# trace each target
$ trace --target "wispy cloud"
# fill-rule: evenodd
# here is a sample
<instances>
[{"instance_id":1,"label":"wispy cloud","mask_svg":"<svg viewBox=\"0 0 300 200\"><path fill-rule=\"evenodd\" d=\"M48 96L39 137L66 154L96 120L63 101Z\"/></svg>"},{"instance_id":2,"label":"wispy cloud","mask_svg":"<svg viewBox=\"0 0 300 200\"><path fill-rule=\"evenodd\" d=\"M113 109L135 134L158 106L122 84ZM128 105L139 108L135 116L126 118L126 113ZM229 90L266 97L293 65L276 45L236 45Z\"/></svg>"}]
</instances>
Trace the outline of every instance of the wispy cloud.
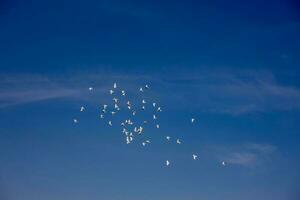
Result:
<instances>
[{"instance_id":1,"label":"wispy cloud","mask_svg":"<svg viewBox=\"0 0 300 200\"><path fill-rule=\"evenodd\" d=\"M141 84L149 83L153 88L153 95L158 97L171 109L195 110L205 112L222 113L234 115L238 115L253 112L300 110L300 89L294 86L281 84L271 72L265 71L225 70L206 70L196 70L189 73L168 71L155 74L128 74L103 72L87 74L80 74L62 77L49 77L40 75L28 74L10 75L6 74L0 75L0 107L50 99L71 97L74 99L80 99L93 101L93 99L88 99L86 93L86 89L91 85L95 87L99 98L105 98L105 93L114 81L119 82L123 88L133 93ZM181 103L183 102L192 102L190 103Z\"/></svg>"},{"instance_id":2,"label":"wispy cloud","mask_svg":"<svg viewBox=\"0 0 300 200\"><path fill-rule=\"evenodd\" d=\"M216 158L220 161L227 161L225 162L231 165L237 165L247 167L255 167L255 166L267 164L268 161L272 160L272 159L276 153L278 151L276 146L269 144L249 143L245 143L247 144L220 146L221 145L216 146L212 146L208 148Z\"/></svg>"},{"instance_id":3,"label":"wispy cloud","mask_svg":"<svg viewBox=\"0 0 300 200\"><path fill-rule=\"evenodd\" d=\"M188 100L186 101L197 102L197 104L194 103L193 106L198 108L203 111L221 113L226 113L236 115L252 112L279 111L294 110L300 110L300 89L294 86L280 84L272 73L267 71L232 70L224 70L209 70L195 71L191 74L174 76L171 78L165 79L165 83L169 88L168 96L171 97L179 94L173 91L180 91L181 95L179 101Z\"/></svg>"}]
</instances>

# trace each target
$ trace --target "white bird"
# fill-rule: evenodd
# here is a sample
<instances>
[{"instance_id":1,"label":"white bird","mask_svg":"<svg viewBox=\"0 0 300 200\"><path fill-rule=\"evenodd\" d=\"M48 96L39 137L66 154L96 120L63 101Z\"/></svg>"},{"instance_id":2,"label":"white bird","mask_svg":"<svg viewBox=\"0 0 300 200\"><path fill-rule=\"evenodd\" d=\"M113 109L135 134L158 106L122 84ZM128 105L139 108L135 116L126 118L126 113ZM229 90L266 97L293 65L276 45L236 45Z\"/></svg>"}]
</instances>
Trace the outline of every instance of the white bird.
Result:
<instances>
[{"instance_id":1,"label":"white bird","mask_svg":"<svg viewBox=\"0 0 300 200\"><path fill-rule=\"evenodd\" d=\"M161 107L158 107L157 111L160 112L162 111Z\"/></svg>"},{"instance_id":2,"label":"white bird","mask_svg":"<svg viewBox=\"0 0 300 200\"><path fill-rule=\"evenodd\" d=\"M146 102L143 98L142 103L142 104L146 104Z\"/></svg>"},{"instance_id":3,"label":"white bird","mask_svg":"<svg viewBox=\"0 0 300 200\"><path fill-rule=\"evenodd\" d=\"M117 113L113 111L112 110L111 114L114 115Z\"/></svg>"},{"instance_id":4,"label":"white bird","mask_svg":"<svg viewBox=\"0 0 300 200\"><path fill-rule=\"evenodd\" d=\"M104 115L102 114L101 113L100 118L104 118Z\"/></svg>"},{"instance_id":5,"label":"white bird","mask_svg":"<svg viewBox=\"0 0 300 200\"><path fill-rule=\"evenodd\" d=\"M113 90L109 90L109 92L111 95L115 92Z\"/></svg>"},{"instance_id":6,"label":"white bird","mask_svg":"<svg viewBox=\"0 0 300 200\"><path fill-rule=\"evenodd\" d=\"M104 104L103 107L103 109L105 109L109 106L105 104Z\"/></svg>"},{"instance_id":7,"label":"white bird","mask_svg":"<svg viewBox=\"0 0 300 200\"><path fill-rule=\"evenodd\" d=\"M149 123L145 120L145 121L142 122L145 124Z\"/></svg>"},{"instance_id":8,"label":"white bird","mask_svg":"<svg viewBox=\"0 0 300 200\"><path fill-rule=\"evenodd\" d=\"M166 136L166 139L169 140L170 140L171 137L170 136Z\"/></svg>"},{"instance_id":9,"label":"white bird","mask_svg":"<svg viewBox=\"0 0 300 200\"><path fill-rule=\"evenodd\" d=\"M117 88L117 84L115 83L114 82L113 88L116 89Z\"/></svg>"},{"instance_id":10,"label":"white bird","mask_svg":"<svg viewBox=\"0 0 300 200\"><path fill-rule=\"evenodd\" d=\"M123 96L127 95L126 94L124 90L121 91L122 95Z\"/></svg>"},{"instance_id":11,"label":"white bird","mask_svg":"<svg viewBox=\"0 0 300 200\"><path fill-rule=\"evenodd\" d=\"M130 101L127 101L127 105L130 106L131 106L131 105Z\"/></svg>"},{"instance_id":12,"label":"white bird","mask_svg":"<svg viewBox=\"0 0 300 200\"><path fill-rule=\"evenodd\" d=\"M221 165L222 164L224 167L226 165L225 161L222 161Z\"/></svg>"},{"instance_id":13,"label":"white bird","mask_svg":"<svg viewBox=\"0 0 300 200\"><path fill-rule=\"evenodd\" d=\"M156 120L157 119L156 115L153 115L153 119Z\"/></svg>"},{"instance_id":14,"label":"white bird","mask_svg":"<svg viewBox=\"0 0 300 200\"><path fill-rule=\"evenodd\" d=\"M130 111L131 107L131 106L127 106L127 107Z\"/></svg>"},{"instance_id":15,"label":"white bird","mask_svg":"<svg viewBox=\"0 0 300 200\"><path fill-rule=\"evenodd\" d=\"M195 160L196 160L198 156L195 154L192 155L194 161Z\"/></svg>"},{"instance_id":16,"label":"white bird","mask_svg":"<svg viewBox=\"0 0 300 200\"><path fill-rule=\"evenodd\" d=\"M126 143L129 144L130 142L130 140L128 136L126 138Z\"/></svg>"},{"instance_id":17,"label":"white bird","mask_svg":"<svg viewBox=\"0 0 300 200\"><path fill-rule=\"evenodd\" d=\"M112 126L112 121L110 121L108 122L109 126Z\"/></svg>"},{"instance_id":18,"label":"white bird","mask_svg":"<svg viewBox=\"0 0 300 200\"><path fill-rule=\"evenodd\" d=\"M81 105L80 112L82 112L86 109L82 106Z\"/></svg>"},{"instance_id":19,"label":"white bird","mask_svg":"<svg viewBox=\"0 0 300 200\"><path fill-rule=\"evenodd\" d=\"M177 144L181 144L181 142L178 138L176 141Z\"/></svg>"},{"instance_id":20,"label":"white bird","mask_svg":"<svg viewBox=\"0 0 300 200\"><path fill-rule=\"evenodd\" d=\"M114 108L117 109L120 107L116 104L114 104Z\"/></svg>"},{"instance_id":21,"label":"white bird","mask_svg":"<svg viewBox=\"0 0 300 200\"><path fill-rule=\"evenodd\" d=\"M136 115L136 111L133 111L132 115L133 113L134 117Z\"/></svg>"},{"instance_id":22,"label":"white bird","mask_svg":"<svg viewBox=\"0 0 300 200\"><path fill-rule=\"evenodd\" d=\"M149 87L146 83L145 88L148 89L149 89Z\"/></svg>"},{"instance_id":23,"label":"white bird","mask_svg":"<svg viewBox=\"0 0 300 200\"><path fill-rule=\"evenodd\" d=\"M156 124L156 127L157 129L161 127L160 126L159 124Z\"/></svg>"},{"instance_id":24,"label":"white bird","mask_svg":"<svg viewBox=\"0 0 300 200\"><path fill-rule=\"evenodd\" d=\"M169 166L170 164L170 163L167 159L166 161L166 166Z\"/></svg>"},{"instance_id":25,"label":"white bird","mask_svg":"<svg viewBox=\"0 0 300 200\"><path fill-rule=\"evenodd\" d=\"M145 106L142 106L142 110L145 110Z\"/></svg>"},{"instance_id":26,"label":"white bird","mask_svg":"<svg viewBox=\"0 0 300 200\"><path fill-rule=\"evenodd\" d=\"M113 100L116 104L118 101L118 99L114 97Z\"/></svg>"},{"instance_id":27,"label":"white bird","mask_svg":"<svg viewBox=\"0 0 300 200\"><path fill-rule=\"evenodd\" d=\"M196 120L194 118L191 118L191 123L192 123Z\"/></svg>"},{"instance_id":28,"label":"white bird","mask_svg":"<svg viewBox=\"0 0 300 200\"><path fill-rule=\"evenodd\" d=\"M75 123L78 123L78 120L77 119L73 119L74 124Z\"/></svg>"},{"instance_id":29,"label":"white bird","mask_svg":"<svg viewBox=\"0 0 300 200\"><path fill-rule=\"evenodd\" d=\"M89 91L92 91L93 89L93 87L89 87Z\"/></svg>"},{"instance_id":30,"label":"white bird","mask_svg":"<svg viewBox=\"0 0 300 200\"><path fill-rule=\"evenodd\" d=\"M153 107L156 107L156 103L154 103L156 102L152 103Z\"/></svg>"},{"instance_id":31,"label":"white bird","mask_svg":"<svg viewBox=\"0 0 300 200\"><path fill-rule=\"evenodd\" d=\"M150 140L147 140L141 143L143 144L141 145L146 146L146 144L150 144Z\"/></svg>"},{"instance_id":32,"label":"white bird","mask_svg":"<svg viewBox=\"0 0 300 200\"><path fill-rule=\"evenodd\" d=\"M143 88L141 86L139 90L141 92L143 92Z\"/></svg>"}]
</instances>

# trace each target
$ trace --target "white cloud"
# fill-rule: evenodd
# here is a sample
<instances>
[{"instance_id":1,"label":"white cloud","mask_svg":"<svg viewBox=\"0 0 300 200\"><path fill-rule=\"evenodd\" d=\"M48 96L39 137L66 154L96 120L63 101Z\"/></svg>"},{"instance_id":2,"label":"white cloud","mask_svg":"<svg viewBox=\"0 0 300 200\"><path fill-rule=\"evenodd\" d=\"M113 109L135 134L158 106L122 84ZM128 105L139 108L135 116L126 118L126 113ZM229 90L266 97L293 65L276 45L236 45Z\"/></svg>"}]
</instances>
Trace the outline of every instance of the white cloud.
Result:
<instances>
[{"instance_id":1,"label":"white cloud","mask_svg":"<svg viewBox=\"0 0 300 200\"><path fill-rule=\"evenodd\" d=\"M273 158L277 151L277 147L273 145L269 144L251 143L245 143L247 144L225 146L221 146L219 145L208 148L212 153L220 161L224 161L229 164L232 165L237 165L247 167L254 167L258 165L262 165L267 163L267 162Z\"/></svg>"},{"instance_id":2,"label":"white cloud","mask_svg":"<svg viewBox=\"0 0 300 200\"><path fill-rule=\"evenodd\" d=\"M300 110L300 92L299 88L289 85L280 84L272 73L264 71L226 70L220 70L214 71L206 69L207 70L196 70L188 74L169 71L167 77L165 72L150 75L115 73L110 73L103 71L87 74L80 74L62 77L50 77L39 75L29 74L11 75L5 74L0 76L0 107L50 99L70 97L76 99L93 100L86 97L85 89L91 85L97 89L97 93L101 98L105 98L105 92L115 80L127 90L132 92L142 84L149 83L152 87L152 95L158 98L171 109L195 110L203 112L221 113L233 115L239 115L247 113L256 112ZM183 104L182 102L193 102Z\"/></svg>"}]
</instances>

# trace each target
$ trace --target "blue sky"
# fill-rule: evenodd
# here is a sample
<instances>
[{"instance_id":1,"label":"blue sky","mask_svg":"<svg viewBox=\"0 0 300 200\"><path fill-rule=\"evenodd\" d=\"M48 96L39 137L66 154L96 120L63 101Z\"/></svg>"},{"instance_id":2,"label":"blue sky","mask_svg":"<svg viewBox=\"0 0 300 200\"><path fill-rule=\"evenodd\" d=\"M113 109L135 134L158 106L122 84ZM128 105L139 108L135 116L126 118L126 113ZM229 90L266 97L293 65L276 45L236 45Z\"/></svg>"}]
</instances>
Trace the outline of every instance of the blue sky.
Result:
<instances>
[{"instance_id":1,"label":"blue sky","mask_svg":"<svg viewBox=\"0 0 300 200\"><path fill-rule=\"evenodd\" d=\"M255 1L125 1L34 1L11 0L0 2L0 200L76 200L87 199L128 200L151 199L162 200L197 199L212 200L264 199L277 200L297 200L300 196L299 122L300 118L300 39L300 3L291 0ZM146 97L160 103L163 109L160 119L161 129L149 128L148 133L153 142L146 149L135 143L127 146L118 128L110 128L99 120L99 106L109 101L108 91L115 81L128 92L129 97L137 101L139 97L136 92L141 85L148 84L152 87ZM162 137L167 134L174 138L181 137L182 145L166 144ZM196 162L190 158L194 151L200 156ZM164 167L166 157L172 161L171 167ZM85 113L79 113L80 105L85 105L87 109ZM196 117L197 123L191 126L190 117ZM81 121L75 126L72 120L75 116ZM219 164L223 159L229 164L225 168ZM94 87L93 94L87 90L90 86Z\"/></svg>"}]
</instances>

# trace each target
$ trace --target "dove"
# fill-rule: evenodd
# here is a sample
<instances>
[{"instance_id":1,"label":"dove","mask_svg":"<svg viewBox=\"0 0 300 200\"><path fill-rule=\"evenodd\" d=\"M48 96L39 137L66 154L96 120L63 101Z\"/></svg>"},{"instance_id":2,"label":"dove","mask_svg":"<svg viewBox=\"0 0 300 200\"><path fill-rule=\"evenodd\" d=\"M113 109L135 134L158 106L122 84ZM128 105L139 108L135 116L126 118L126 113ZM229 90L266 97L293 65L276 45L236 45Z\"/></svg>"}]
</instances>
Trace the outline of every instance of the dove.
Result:
<instances>
[{"instance_id":1,"label":"dove","mask_svg":"<svg viewBox=\"0 0 300 200\"><path fill-rule=\"evenodd\" d=\"M110 121L108 122L109 126L112 126L112 121Z\"/></svg>"},{"instance_id":2,"label":"dove","mask_svg":"<svg viewBox=\"0 0 300 200\"><path fill-rule=\"evenodd\" d=\"M116 104L118 101L118 99L114 97L113 100Z\"/></svg>"},{"instance_id":3,"label":"dove","mask_svg":"<svg viewBox=\"0 0 300 200\"><path fill-rule=\"evenodd\" d=\"M196 160L198 156L196 154L192 154L193 160Z\"/></svg>"},{"instance_id":4,"label":"dove","mask_svg":"<svg viewBox=\"0 0 300 200\"><path fill-rule=\"evenodd\" d=\"M89 87L89 91L92 91L93 89L93 87Z\"/></svg>"},{"instance_id":5,"label":"dove","mask_svg":"<svg viewBox=\"0 0 300 200\"><path fill-rule=\"evenodd\" d=\"M85 109L85 107L81 106L80 111L81 112L83 112Z\"/></svg>"},{"instance_id":6,"label":"dove","mask_svg":"<svg viewBox=\"0 0 300 200\"><path fill-rule=\"evenodd\" d=\"M78 123L78 120L77 119L73 119L74 124L75 123Z\"/></svg>"},{"instance_id":7,"label":"dove","mask_svg":"<svg viewBox=\"0 0 300 200\"><path fill-rule=\"evenodd\" d=\"M170 164L170 163L167 159L166 161L166 166L169 166Z\"/></svg>"},{"instance_id":8,"label":"dove","mask_svg":"<svg viewBox=\"0 0 300 200\"><path fill-rule=\"evenodd\" d=\"M194 118L191 118L191 123L192 123L196 120Z\"/></svg>"},{"instance_id":9,"label":"dove","mask_svg":"<svg viewBox=\"0 0 300 200\"><path fill-rule=\"evenodd\" d=\"M116 89L117 88L117 84L115 83L114 82L113 88Z\"/></svg>"},{"instance_id":10,"label":"dove","mask_svg":"<svg viewBox=\"0 0 300 200\"><path fill-rule=\"evenodd\" d=\"M176 141L177 144L181 144L181 142L178 138Z\"/></svg>"}]
</instances>

